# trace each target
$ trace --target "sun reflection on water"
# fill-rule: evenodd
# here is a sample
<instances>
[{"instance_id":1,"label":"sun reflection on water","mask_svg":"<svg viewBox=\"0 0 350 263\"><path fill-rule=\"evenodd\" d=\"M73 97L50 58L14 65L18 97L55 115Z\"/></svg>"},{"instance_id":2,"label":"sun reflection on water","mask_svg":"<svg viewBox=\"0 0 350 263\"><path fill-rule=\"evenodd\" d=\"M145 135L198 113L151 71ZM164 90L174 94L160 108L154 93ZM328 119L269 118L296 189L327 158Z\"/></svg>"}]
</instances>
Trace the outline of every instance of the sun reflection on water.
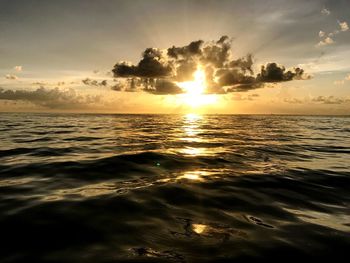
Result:
<instances>
[{"instance_id":1,"label":"sun reflection on water","mask_svg":"<svg viewBox=\"0 0 350 263\"><path fill-rule=\"evenodd\" d=\"M199 126L199 121L201 121L203 117L204 116L192 113L190 114L186 114L184 117L184 121L183 130L186 136L188 137L192 137L197 136L200 131Z\"/></svg>"},{"instance_id":2,"label":"sun reflection on water","mask_svg":"<svg viewBox=\"0 0 350 263\"><path fill-rule=\"evenodd\" d=\"M203 118L203 116L199 114L195 113L189 113L185 115L185 117L186 121L190 122L194 122Z\"/></svg>"},{"instance_id":3,"label":"sun reflection on water","mask_svg":"<svg viewBox=\"0 0 350 263\"><path fill-rule=\"evenodd\" d=\"M184 115L183 120L183 124L181 128L182 132L181 133L181 137L178 139L181 141L185 141L189 143L196 142L204 142L203 138L200 137L200 132L201 134L202 130L200 127L200 124L204 116L192 113ZM183 149L179 152L186 154L192 155L196 155L200 153L202 151L188 145Z\"/></svg>"},{"instance_id":4,"label":"sun reflection on water","mask_svg":"<svg viewBox=\"0 0 350 263\"><path fill-rule=\"evenodd\" d=\"M177 180L185 179L187 180L200 181L204 181L206 177L210 176L209 175L209 172L201 170L198 170L194 171L188 171L181 175L176 177Z\"/></svg>"},{"instance_id":5,"label":"sun reflection on water","mask_svg":"<svg viewBox=\"0 0 350 263\"><path fill-rule=\"evenodd\" d=\"M201 148L185 147L187 148L182 149L180 152L187 155L196 156L203 154L205 151L205 149Z\"/></svg>"},{"instance_id":6,"label":"sun reflection on water","mask_svg":"<svg viewBox=\"0 0 350 263\"><path fill-rule=\"evenodd\" d=\"M202 224L192 224L192 228L195 233L200 234L204 232L207 227L206 225Z\"/></svg>"}]
</instances>

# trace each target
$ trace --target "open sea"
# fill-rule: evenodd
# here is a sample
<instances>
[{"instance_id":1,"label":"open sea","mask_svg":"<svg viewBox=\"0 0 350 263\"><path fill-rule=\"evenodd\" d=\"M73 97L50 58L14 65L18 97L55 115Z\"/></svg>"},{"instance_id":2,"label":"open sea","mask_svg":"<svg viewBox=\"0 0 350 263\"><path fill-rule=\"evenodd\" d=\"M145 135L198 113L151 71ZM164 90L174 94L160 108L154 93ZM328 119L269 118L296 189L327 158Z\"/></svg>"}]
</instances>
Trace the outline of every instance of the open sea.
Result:
<instances>
[{"instance_id":1,"label":"open sea","mask_svg":"<svg viewBox=\"0 0 350 263\"><path fill-rule=\"evenodd\" d=\"M0 113L0 122L0 262L56 262L103 263L118 262L213 262L254 261L327 260L348 262L350 253L350 117L317 116L232 115L117 115Z\"/></svg>"}]
</instances>

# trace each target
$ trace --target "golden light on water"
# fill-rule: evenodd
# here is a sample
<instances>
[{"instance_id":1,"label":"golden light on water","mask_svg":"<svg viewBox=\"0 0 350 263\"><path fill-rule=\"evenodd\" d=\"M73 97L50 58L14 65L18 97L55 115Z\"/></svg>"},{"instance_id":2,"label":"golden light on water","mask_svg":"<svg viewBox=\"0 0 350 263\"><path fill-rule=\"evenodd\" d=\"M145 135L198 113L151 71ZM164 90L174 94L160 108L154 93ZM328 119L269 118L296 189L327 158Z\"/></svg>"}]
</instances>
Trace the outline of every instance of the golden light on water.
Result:
<instances>
[{"instance_id":1,"label":"golden light on water","mask_svg":"<svg viewBox=\"0 0 350 263\"><path fill-rule=\"evenodd\" d=\"M206 225L202 224L192 224L192 228L195 233L200 234L204 232L207 227Z\"/></svg>"},{"instance_id":2,"label":"golden light on water","mask_svg":"<svg viewBox=\"0 0 350 263\"><path fill-rule=\"evenodd\" d=\"M200 106L211 104L213 104L217 102L217 96L215 95L209 94L205 94L207 87L206 80L206 76L204 71L199 65L197 69L194 73L193 76L194 79L192 81L178 82L176 84L185 91L185 94L181 95L181 99L184 103L193 108L196 108Z\"/></svg>"},{"instance_id":3,"label":"golden light on water","mask_svg":"<svg viewBox=\"0 0 350 263\"><path fill-rule=\"evenodd\" d=\"M185 115L186 122L187 120L190 123L194 122L203 118L202 115L194 113L189 113Z\"/></svg>"},{"instance_id":4,"label":"golden light on water","mask_svg":"<svg viewBox=\"0 0 350 263\"><path fill-rule=\"evenodd\" d=\"M176 178L179 179L184 179L198 181L202 180L202 179L199 173L195 172L186 172L185 174L178 177Z\"/></svg>"},{"instance_id":5,"label":"golden light on water","mask_svg":"<svg viewBox=\"0 0 350 263\"><path fill-rule=\"evenodd\" d=\"M178 180L184 179L187 180L196 181L200 182L205 181L206 177L210 176L210 173L206 172L208 171L200 170L196 170L194 171L190 171L186 172L183 174L175 178Z\"/></svg>"},{"instance_id":6,"label":"golden light on water","mask_svg":"<svg viewBox=\"0 0 350 263\"><path fill-rule=\"evenodd\" d=\"M198 148L188 147L183 149L180 151L184 154L193 156L197 156L203 154L205 151L206 150L202 148Z\"/></svg>"}]
</instances>

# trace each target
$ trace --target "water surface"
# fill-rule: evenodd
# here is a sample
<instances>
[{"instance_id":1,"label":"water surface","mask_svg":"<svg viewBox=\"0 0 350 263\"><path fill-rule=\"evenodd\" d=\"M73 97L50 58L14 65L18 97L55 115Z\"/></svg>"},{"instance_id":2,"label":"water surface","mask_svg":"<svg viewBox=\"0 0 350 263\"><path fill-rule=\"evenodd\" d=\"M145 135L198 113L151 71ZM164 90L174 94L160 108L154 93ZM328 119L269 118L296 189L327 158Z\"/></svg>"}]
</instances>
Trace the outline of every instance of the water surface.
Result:
<instances>
[{"instance_id":1,"label":"water surface","mask_svg":"<svg viewBox=\"0 0 350 263\"><path fill-rule=\"evenodd\" d=\"M230 115L106 115L2 113L0 117L0 231L3 243L0 250L0 262L217 262L248 259L258 261L262 259L284 260L299 259L319 259L346 260L350 243L350 117Z\"/></svg>"}]
</instances>

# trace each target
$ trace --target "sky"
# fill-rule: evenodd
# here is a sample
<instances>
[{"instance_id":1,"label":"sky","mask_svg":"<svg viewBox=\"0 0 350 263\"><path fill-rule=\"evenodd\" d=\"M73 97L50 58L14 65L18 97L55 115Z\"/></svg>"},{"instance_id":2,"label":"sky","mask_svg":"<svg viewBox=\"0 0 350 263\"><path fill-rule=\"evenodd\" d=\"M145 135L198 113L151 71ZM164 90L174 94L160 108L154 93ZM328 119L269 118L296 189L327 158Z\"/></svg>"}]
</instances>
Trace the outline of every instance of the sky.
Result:
<instances>
[{"instance_id":1,"label":"sky","mask_svg":"<svg viewBox=\"0 0 350 263\"><path fill-rule=\"evenodd\" d=\"M323 0L303 1L271 0L265 1L251 0L197 0L124 0L68 0L0 0L0 111L142 113L184 113L263 114L350 114L350 0ZM205 81L205 90L196 89Z\"/></svg>"}]
</instances>

